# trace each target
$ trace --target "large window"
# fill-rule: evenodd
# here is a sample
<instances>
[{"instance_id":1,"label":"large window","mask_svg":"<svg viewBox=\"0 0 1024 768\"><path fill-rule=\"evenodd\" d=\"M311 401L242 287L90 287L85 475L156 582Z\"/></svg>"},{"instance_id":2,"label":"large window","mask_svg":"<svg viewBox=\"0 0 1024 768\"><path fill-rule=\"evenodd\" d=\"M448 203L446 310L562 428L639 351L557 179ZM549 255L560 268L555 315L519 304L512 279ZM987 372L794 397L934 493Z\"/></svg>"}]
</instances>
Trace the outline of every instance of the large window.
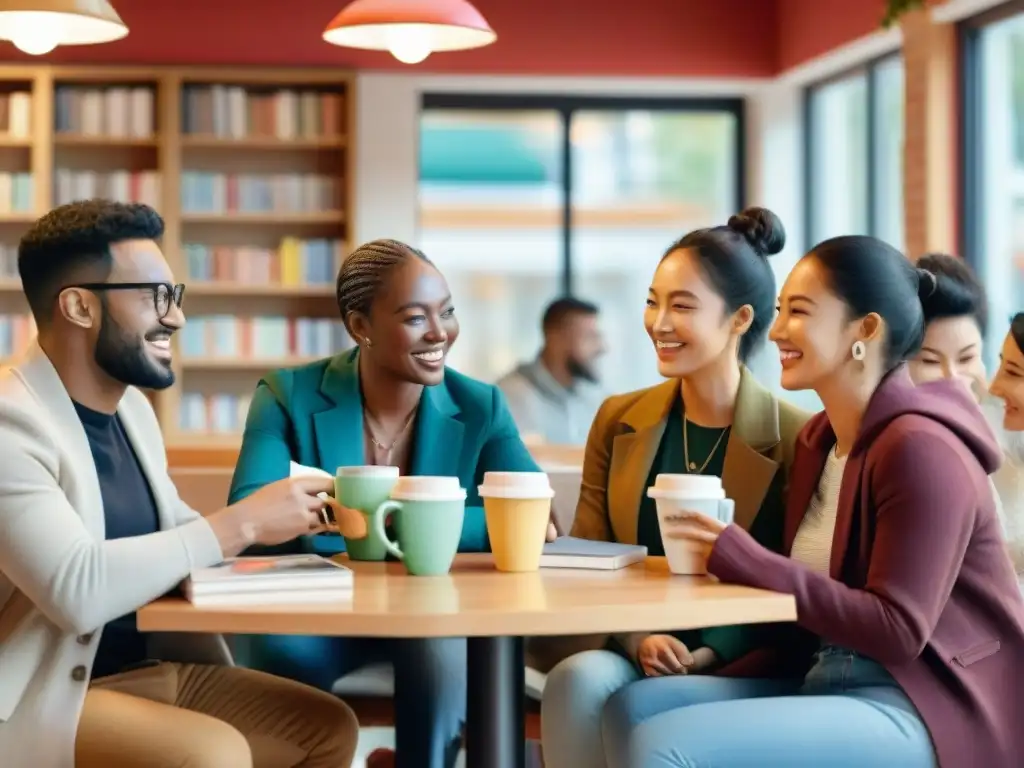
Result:
<instances>
[{"instance_id":1,"label":"large window","mask_svg":"<svg viewBox=\"0 0 1024 768\"><path fill-rule=\"evenodd\" d=\"M541 345L540 317L548 301L567 293L599 304L608 350L601 364L602 384L614 393L658 382L654 352L643 329L642 316L647 287L660 256L675 238L694 228L723 223L742 204L742 107L739 101L678 102L595 99L425 96L421 125L420 166L420 244L445 273L452 288L463 331L451 355L454 367L489 382L537 354Z\"/></svg>"},{"instance_id":2,"label":"large window","mask_svg":"<svg viewBox=\"0 0 1024 768\"><path fill-rule=\"evenodd\" d=\"M806 104L807 151L806 162L807 244L811 245L831 237L848 234L872 234L902 249L904 245L903 220L903 64L900 55L892 55L807 89Z\"/></svg>"},{"instance_id":3,"label":"large window","mask_svg":"<svg viewBox=\"0 0 1024 768\"><path fill-rule=\"evenodd\" d=\"M1024 3L999 7L996 12L966 22L962 28L964 145L964 185L962 198L963 250L983 280L990 303L990 326L986 335L986 363L994 371L1001 342L1006 333L1009 316L1024 309Z\"/></svg>"}]
</instances>

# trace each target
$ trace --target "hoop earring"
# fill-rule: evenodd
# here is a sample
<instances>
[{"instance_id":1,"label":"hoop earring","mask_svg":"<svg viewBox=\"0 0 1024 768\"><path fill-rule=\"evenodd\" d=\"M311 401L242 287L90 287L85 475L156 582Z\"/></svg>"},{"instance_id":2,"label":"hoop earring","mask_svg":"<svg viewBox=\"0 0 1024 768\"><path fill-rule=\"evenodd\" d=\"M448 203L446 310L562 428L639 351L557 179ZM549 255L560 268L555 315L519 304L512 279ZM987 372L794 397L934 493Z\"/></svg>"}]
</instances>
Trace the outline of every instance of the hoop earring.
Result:
<instances>
[{"instance_id":1,"label":"hoop earring","mask_svg":"<svg viewBox=\"0 0 1024 768\"><path fill-rule=\"evenodd\" d=\"M853 359L859 362L863 362L866 356L866 346L863 341L858 340L853 343L851 350L851 352Z\"/></svg>"}]
</instances>

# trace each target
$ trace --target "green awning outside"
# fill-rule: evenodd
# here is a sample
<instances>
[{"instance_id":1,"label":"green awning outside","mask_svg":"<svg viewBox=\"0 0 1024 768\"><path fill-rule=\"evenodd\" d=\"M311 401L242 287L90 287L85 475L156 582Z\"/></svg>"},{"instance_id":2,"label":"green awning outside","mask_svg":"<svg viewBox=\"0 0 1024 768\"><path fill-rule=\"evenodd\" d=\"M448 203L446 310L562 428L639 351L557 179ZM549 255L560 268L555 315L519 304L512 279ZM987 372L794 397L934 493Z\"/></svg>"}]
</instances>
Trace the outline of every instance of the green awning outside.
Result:
<instances>
[{"instance_id":1,"label":"green awning outside","mask_svg":"<svg viewBox=\"0 0 1024 768\"><path fill-rule=\"evenodd\" d=\"M432 125L423 120L420 131L420 181L431 183L468 183L501 185L522 184L541 184L558 180L558 162L555 148L538 147L527 132L501 125L485 126Z\"/></svg>"}]
</instances>

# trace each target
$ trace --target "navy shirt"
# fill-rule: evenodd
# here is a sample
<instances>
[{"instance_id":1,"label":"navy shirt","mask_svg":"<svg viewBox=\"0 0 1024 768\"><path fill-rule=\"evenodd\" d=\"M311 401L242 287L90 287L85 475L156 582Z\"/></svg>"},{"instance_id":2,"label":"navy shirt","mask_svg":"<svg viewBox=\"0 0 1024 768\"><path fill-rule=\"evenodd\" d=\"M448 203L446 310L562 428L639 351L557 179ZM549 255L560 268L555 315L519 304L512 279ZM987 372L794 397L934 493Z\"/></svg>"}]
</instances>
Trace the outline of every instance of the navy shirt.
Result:
<instances>
[{"instance_id":1,"label":"navy shirt","mask_svg":"<svg viewBox=\"0 0 1024 768\"><path fill-rule=\"evenodd\" d=\"M98 412L76 403L75 407L88 438L99 481L103 504L107 540L147 535L159 531L159 518L151 489L118 415ZM92 672L93 679L117 673L125 667L140 663L147 658L146 639L136 628L135 613L113 620L104 627Z\"/></svg>"}]
</instances>

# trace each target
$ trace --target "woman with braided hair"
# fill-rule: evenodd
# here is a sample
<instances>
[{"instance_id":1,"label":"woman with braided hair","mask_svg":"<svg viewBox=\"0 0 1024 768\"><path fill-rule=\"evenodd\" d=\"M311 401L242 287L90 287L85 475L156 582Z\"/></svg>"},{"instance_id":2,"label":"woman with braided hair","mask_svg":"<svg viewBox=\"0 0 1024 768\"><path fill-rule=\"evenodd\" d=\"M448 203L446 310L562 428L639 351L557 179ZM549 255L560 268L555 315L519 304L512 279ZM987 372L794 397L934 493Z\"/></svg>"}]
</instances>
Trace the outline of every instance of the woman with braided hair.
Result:
<instances>
[{"instance_id":1,"label":"woman with braided hair","mask_svg":"<svg viewBox=\"0 0 1024 768\"><path fill-rule=\"evenodd\" d=\"M301 367L273 371L259 383L251 404L230 495L232 503L289 474L290 461L332 472L339 466L397 465L403 475L456 475L468 493L460 552L481 552L489 549L483 510L476 489L485 471L538 471L517 430L499 388L445 368L445 359L460 330L449 288L443 276L421 251L396 240L377 240L358 247L343 263L337 278L337 301L345 325L357 348ZM448 768L457 757L466 703L466 644L464 638L397 639L266 636L253 639L259 668L329 690L338 678L368 663L390 661L395 671L396 760L399 767ZM291 551L299 551L310 542L294 541Z\"/></svg>"}]
</instances>

